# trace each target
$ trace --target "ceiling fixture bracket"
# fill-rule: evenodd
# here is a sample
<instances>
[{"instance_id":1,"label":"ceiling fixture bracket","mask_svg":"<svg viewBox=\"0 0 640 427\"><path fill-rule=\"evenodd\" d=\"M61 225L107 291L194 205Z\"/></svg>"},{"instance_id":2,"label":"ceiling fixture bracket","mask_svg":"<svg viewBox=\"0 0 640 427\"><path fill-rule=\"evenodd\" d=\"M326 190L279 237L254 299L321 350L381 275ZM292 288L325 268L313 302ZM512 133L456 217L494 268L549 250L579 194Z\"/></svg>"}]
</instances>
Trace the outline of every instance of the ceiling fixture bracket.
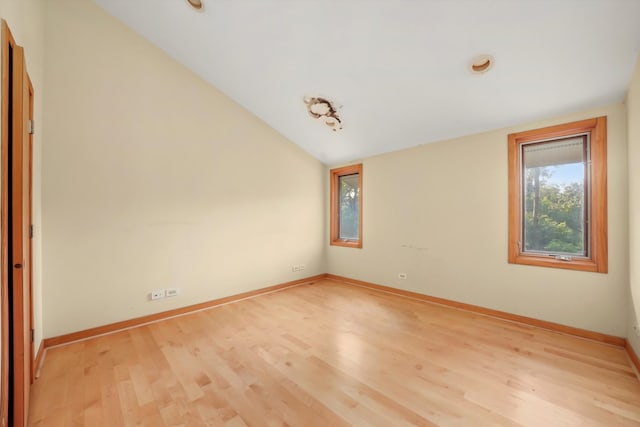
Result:
<instances>
[{"instance_id":1,"label":"ceiling fixture bracket","mask_svg":"<svg viewBox=\"0 0 640 427\"><path fill-rule=\"evenodd\" d=\"M307 107L308 113L315 119L321 120L335 132L342 129L342 121L337 111L343 106L336 107L335 103L323 97L305 97L304 101Z\"/></svg>"}]
</instances>

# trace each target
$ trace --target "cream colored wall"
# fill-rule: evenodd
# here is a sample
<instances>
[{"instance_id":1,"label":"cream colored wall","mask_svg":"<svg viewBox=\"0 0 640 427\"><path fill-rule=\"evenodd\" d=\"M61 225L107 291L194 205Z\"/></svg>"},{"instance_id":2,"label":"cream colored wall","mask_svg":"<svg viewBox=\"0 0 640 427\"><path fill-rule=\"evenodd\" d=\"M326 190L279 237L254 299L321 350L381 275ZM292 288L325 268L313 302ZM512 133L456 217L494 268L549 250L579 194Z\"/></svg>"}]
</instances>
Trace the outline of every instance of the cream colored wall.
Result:
<instances>
[{"instance_id":1,"label":"cream colored wall","mask_svg":"<svg viewBox=\"0 0 640 427\"><path fill-rule=\"evenodd\" d=\"M46 282L44 297L45 336L49 337L230 295L326 272L323 255L324 183L327 168L88 0L57 0L46 3L46 136L43 171L44 267ZM151 289L181 287L181 296L152 302L147 299ZM305 263L306 271L293 273L291 265Z\"/></svg>"},{"instance_id":2,"label":"cream colored wall","mask_svg":"<svg viewBox=\"0 0 640 427\"><path fill-rule=\"evenodd\" d=\"M53 336L328 271L333 273L616 335L628 335L633 320L626 321L628 267L627 246L625 109L618 105L375 157L364 160L364 250L327 246L326 201L316 189L328 193L326 169L227 98L86 0L60 0L46 3L46 76L43 70L43 1L0 0L0 16L8 20L18 42L26 47L28 67L36 89L35 247L36 339L42 337L42 268L38 260L45 258L44 336ZM506 264L506 137L507 133L604 114L609 115L609 221L610 273L605 275ZM637 246L640 241L636 224L639 178L637 133L639 72L637 68L629 93L629 124L631 285L638 296ZM164 287L182 287L182 296L155 302L146 301L149 290ZM39 207L41 154L44 158L43 228ZM44 81L48 84L45 124L41 124ZM290 273L289 266L295 263L307 263L305 274ZM42 129L48 129L43 154L41 150ZM40 242L39 228L45 233L42 257ZM397 272L409 273L406 281L397 280Z\"/></svg>"},{"instance_id":3,"label":"cream colored wall","mask_svg":"<svg viewBox=\"0 0 640 427\"><path fill-rule=\"evenodd\" d=\"M35 231L33 242L33 295L35 352L37 352L43 336L42 311L42 263L41 251L42 245L41 232L41 176L43 129L44 70L44 0L0 0L0 17L6 20L17 44L24 47L27 68L34 88L34 120L36 124L36 132L34 133L33 174L33 219Z\"/></svg>"},{"instance_id":4,"label":"cream colored wall","mask_svg":"<svg viewBox=\"0 0 640 427\"><path fill-rule=\"evenodd\" d=\"M328 267L330 273L586 329L625 337L628 292L626 118L624 105L619 104L553 119L465 137L365 159L363 163L363 250L331 246L328 250ZM507 137L509 133L587 118L608 115L609 274L603 274L507 264L508 204L507 155ZM398 280L399 272L407 273L407 280Z\"/></svg>"},{"instance_id":5,"label":"cream colored wall","mask_svg":"<svg viewBox=\"0 0 640 427\"><path fill-rule=\"evenodd\" d=\"M640 356L640 340L633 330L633 326L637 324L636 319L640 319L640 55L639 57L628 90L626 102L627 106L628 142L629 200L629 245L630 285L633 304L629 304L635 309L635 313L631 312L629 318L627 335L636 353Z\"/></svg>"}]
</instances>

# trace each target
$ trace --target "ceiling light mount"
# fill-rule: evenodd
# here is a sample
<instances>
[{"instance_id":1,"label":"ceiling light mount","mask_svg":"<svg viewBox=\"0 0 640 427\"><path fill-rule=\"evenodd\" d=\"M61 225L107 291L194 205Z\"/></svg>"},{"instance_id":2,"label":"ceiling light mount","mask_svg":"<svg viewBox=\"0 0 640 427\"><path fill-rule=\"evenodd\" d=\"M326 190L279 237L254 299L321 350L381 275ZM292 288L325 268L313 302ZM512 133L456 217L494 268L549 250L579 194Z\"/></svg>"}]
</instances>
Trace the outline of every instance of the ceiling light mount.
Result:
<instances>
[{"instance_id":1,"label":"ceiling light mount","mask_svg":"<svg viewBox=\"0 0 640 427\"><path fill-rule=\"evenodd\" d=\"M470 70L473 74L482 74L487 72L493 67L495 60L493 56L486 54L482 55L478 55L472 59L469 66Z\"/></svg>"},{"instance_id":2,"label":"ceiling light mount","mask_svg":"<svg viewBox=\"0 0 640 427\"><path fill-rule=\"evenodd\" d=\"M342 129L342 121L337 111L343 106L336 107L335 103L323 97L305 97L304 101L307 107L308 113L315 119L321 120L335 132Z\"/></svg>"},{"instance_id":3,"label":"ceiling light mount","mask_svg":"<svg viewBox=\"0 0 640 427\"><path fill-rule=\"evenodd\" d=\"M186 0L189 5L194 9L198 11L202 11L204 6L203 0Z\"/></svg>"}]
</instances>

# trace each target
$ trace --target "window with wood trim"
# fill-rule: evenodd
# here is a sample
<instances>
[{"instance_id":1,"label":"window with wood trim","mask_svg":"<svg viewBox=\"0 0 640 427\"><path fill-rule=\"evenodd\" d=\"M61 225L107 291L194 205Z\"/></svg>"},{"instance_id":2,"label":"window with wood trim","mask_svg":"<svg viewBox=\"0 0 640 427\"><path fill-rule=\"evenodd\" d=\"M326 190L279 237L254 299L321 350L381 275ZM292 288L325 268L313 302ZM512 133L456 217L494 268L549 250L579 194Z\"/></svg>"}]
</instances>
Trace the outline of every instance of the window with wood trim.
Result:
<instances>
[{"instance_id":1,"label":"window with wood trim","mask_svg":"<svg viewBox=\"0 0 640 427\"><path fill-rule=\"evenodd\" d=\"M362 248L362 164L359 164L330 170L331 187L330 193L330 219L330 244L333 245Z\"/></svg>"},{"instance_id":2,"label":"window with wood trim","mask_svg":"<svg viewBox=\"0 0 640 427\"><path fill-rule=\"evenodd\" d=\"M607 225L606 116L592 119L512 134L508 135L509 182L509 262L513 263L607 273Z\"/></svg>"}]
</instances>

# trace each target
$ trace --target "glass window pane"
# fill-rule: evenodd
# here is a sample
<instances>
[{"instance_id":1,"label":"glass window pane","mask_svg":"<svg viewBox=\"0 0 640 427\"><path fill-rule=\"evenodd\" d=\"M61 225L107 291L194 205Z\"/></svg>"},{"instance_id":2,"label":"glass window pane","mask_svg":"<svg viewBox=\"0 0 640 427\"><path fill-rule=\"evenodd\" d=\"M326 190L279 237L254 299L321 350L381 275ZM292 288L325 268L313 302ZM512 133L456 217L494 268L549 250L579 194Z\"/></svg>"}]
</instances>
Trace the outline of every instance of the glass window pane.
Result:
<instances>
[{"instance_id":1,"label":"glass window pane","mask_svg":"<svg viewBox=\"0 0 640 427\"><path fill-rule=\"evenodd\" d=\"M545 142L527 144L522 146L522 157L523 171L522 182L524 195L523 206L523 229L524 251L587 257L588 253L586 218L586 198L588 181L587 177L588 141L586 135Z\"/></svg>"},{"instance_id":2,"label":"glass window pane","mask_svg":"<svg viewBox=\"0 0 640 427\"><path fill-rule=\"evenodd\" d=\"M359 240L359 200L360 196L359 179L359 174L339 176L339 198L338 202L339 210L339 238L347 240Z\"/></svg>"}]
</instances>

